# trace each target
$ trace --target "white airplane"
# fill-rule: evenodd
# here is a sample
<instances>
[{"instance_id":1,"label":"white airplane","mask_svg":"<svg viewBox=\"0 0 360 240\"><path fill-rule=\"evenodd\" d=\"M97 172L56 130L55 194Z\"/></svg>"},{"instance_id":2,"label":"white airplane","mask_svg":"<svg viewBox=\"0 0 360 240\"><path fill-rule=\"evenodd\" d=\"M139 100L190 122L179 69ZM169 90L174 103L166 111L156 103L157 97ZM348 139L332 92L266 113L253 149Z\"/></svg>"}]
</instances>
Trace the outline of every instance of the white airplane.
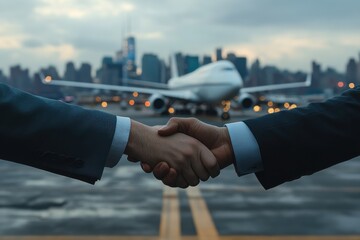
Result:
<instances>
[{"instance_id":1,"label":"white airplane","mask_svg":"<svg viewBox=\"0 0 360 240\"><path fill-rule=\"evenodd\" d=\"M249 93L271 90L289 88L310 86L311 82L311 78L309 76L305 82L297 83L283 84L243 88L243 80L233 64L229 61L225 60L214 62L201 67L191 73L181 76L178 75L177 67L173 58L171 69L173 77L169 81L165 88L158 89L141 87L123 86L78 82L62 80L53 80L48 76L42 76L44 84L48 84L62 86L99 89L133 93L136 92L150 95L149 99L151 108L157 113L162 113L168 110L174 102L178 101L185 104L192 103L199 105L203 104L207 105L210 109L226 100L232 100L235 96L240 95L237 101L243 109L251 108L255 104L256 98ZM230 118L229 111L224 111L221 115L222 119L226 120Z\"/></svg>"}]
</instances>

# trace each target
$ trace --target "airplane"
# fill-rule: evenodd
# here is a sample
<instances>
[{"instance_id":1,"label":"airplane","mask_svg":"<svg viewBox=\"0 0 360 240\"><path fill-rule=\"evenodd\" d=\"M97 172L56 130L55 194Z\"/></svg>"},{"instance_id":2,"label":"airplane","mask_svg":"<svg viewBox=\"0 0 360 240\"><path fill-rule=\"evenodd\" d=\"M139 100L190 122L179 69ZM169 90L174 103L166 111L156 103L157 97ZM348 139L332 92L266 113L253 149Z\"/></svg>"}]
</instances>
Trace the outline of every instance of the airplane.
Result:
<instances>
[{"instance_id":1,"label":"airplane","mask_svg":"<svg viewBox=\"0 0 360 240\"><path fill-rule=\"evenodd\" d=\"M152 88L125 86L120 86L104 84L87 83L63 80L54 80L49 76L42 76L44 84L73 87L98 89L132 93L135 92L150 95L149 101L151 107L155 113L164 113L177 101L181 102L185 106L189 103L193 103L199 106L204 104L211 110L208 112L214 112L214 106L224 102L233 100L235 96L239 96L237 103L244 109L249 109L255 104L256 98L250 93L279 89L310 86L311 82L311 77L307 77L305 82L282 84L269 85L245 88L243 86L243 80L231 61L223 60L207 64L190 73L179 77L175 59L173 56L171 63L172 78L168 82L168 84L157 84L160 88L156 89ZM227 120L231 117L227 109L222 112L221 117L223 120Z\"/></svg>"}]
</instances>

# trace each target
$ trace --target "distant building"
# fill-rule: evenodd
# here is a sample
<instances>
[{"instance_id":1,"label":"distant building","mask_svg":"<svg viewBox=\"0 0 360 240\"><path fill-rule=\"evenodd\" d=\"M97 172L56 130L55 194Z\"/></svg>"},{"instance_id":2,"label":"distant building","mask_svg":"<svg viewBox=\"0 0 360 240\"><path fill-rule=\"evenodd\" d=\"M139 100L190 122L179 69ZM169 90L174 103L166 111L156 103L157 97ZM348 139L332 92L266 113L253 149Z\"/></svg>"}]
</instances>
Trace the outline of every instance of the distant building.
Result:
<instances>
[{"instance_id":1,"label":"distant building","mask_svg":"<svg viewBox=\"0 0 360 240\"><path fill-rule=\"evenodd\" d=\"M34 94L48 98L54 99L58 100L63 98L63 95L61 91L60 92L60 87L52 85L43 84L39 73L35 73L33 78L34 82L33 86L34 86L33 92ZM40 69L41 73L46 76L50 76L54 79L60 79L60 77L58 73L56 68L53 66L49 66L48 68L44 68Z\"/></svg>"},{"instance_id":2,"label":"distant building","mask_svg":"<svg viewBox=\"0 0 360 240\"><path fill-rule=\"evenodd\" d=\"M245 57L238 57L233 53L228 53L227 56L227 60L231 61L234 65L237 70L241 76L244 81L246 79L248 75L247 64L247 58Z\"/></svg>"},{"instance_id":3,"label":"distant building","mask_svg":"<svg viewBox=\"0 0 360 240\"><path fill-rule=\"evenodd\" d=\"M357 68L357 83L360 84L360 52L359 54L359 60Z\"/></svg>"},{"instance_id":4,"label":"distant building","mask_svg":"<svg viewBox=\"0 0 360 240\"><path fill-rule=\"evenodd\" d=\"M27 69L22 69L20 65L17 65L10 68L10 75L9 84L14 87L18 88L25 91L31 91L31 84L32 86L31 80L29 74L29 70Z\"/></svg>"},{"instance_id":5,"label":"distant building","mask_svg":"<svg viewBox=\"0 0 360 240\"><path fill-rule=\"evenodd\" d=\"M90 64L86 63L82 63L80 68L77 73L77 74L79 81L89 83L93 82L93 80L91 74L91 69L92 69Z\"/></svg>"},{"instance_id":6,"label":"distant building","mask_svg":"<svg viewBox=\"0 0 360 240\"><path fill-rule=\"evenodd\" d=\"M176 52L175 57L176 64L175 64L178 68L178 72L179 76L181 76L185 74L185 63L184 58L182 54L183 53L177 53Z\"/></svg>"},{"instance_id":7,"label":"distant building","mask_svg":"<svg viewBox=\"0 0 360 240\"><path fill-rule=\"evenodd\" d=\"M153 54L144 54L142 57L142 76L141 78L143 81L147 81L160 83L162 79L161 78L161 63L157 55Z\"/></svg>"},{"instance_id":8,"label":"distant building","mask_svg":"<svg viewBox=\"0 0 360 240\"><path fill-rule=\"evenodd\" d=\"M112 58L110 57L104 57L102 61L102 65L100 69L97 70L96 75L97 79L99 79L100 83L105 84L118 85L122 85L123 71L123 65L122 63L114 62Z\"/></svg>"},{"instance_id":9,"label":"distant building","mask_svg":"<svg viewBox=\"0 0 360 240\"><path fill-rule=\"evenodd\" d=\"M3 74L2 70L0 70L0 83L4 83L7 84L8 82L8 81L7 77Z\"/></svg>"},{"instance_id":10,"label":"distant building","mask_svg":"<svg viewBox=\"0 0 360 240\"><path fill-rule=\"evenodd\" d=\"M137 69L136 62L136 49L135 38L131 36L127 38L126 38L123 55L126 59L126 68L128 76L128 78L136 78L136 67Z\"/></svg>"},{"instance_id":11,"label":"distant building","mask_svg":"<svg viewBox=\"0 0 360 240\"><path fill-rule=\"evenodd\" d=\"M203 57L202 65L206 65L212 62L211 56L206 55L204 56Z\"/></svg>"},{"instance_id":12,"label":"distant building","mask_svg":"<svg viewBox=\"0 0 360 240\"><path fill-rule=\"evenodd\" d=\"M165 63L165 61L161 60L160 63L160 83L166 84L168 81L170 77L168 77L168 68Z\"/></svg>"},{"instance_id":13,"label":"distant building","mask_svg":"<svg viewBox=\"0 0 360 240\"><path fill-rule=\"evenodd\" d=\"M185 74L190 73L196 70L200 66L199 61L199 57L194 55L193 56L189 55L186 55L184 59L185 70Z\"/></svg>"},{"instance_id":14,"label":"distant building","mask_svg":"<svg viewBox=\"0 0 360 240\"><path fill-rule=\"evenodd\" d=\"M77 79L77 72L75 66L73 62L70 62L66 63L66 64L64 76L64 79L70 81L80 81L80 79Z\"/></svg>"},{"instance_id":15,"label":"distant building","mask_svg":"<svg viewBox=\"0 0 360 240\"><path fill-rule=\"evenodd\" d=\"M357 68L357 64L354 58L350 58L348 62L346 68L346 83L355 83L357 79L357 73L358 69Z\"/></svg>"},{"instance_id":16,"label":"distant building","mask_svg":"<svg viewBox=\"0 0 360 240\"><path fill-rule=\"evenodd\" d=\"M219 61L223 59L222 54L222 48L217 48L216 51L216 61Z\"/></svg>"}]
</instances>

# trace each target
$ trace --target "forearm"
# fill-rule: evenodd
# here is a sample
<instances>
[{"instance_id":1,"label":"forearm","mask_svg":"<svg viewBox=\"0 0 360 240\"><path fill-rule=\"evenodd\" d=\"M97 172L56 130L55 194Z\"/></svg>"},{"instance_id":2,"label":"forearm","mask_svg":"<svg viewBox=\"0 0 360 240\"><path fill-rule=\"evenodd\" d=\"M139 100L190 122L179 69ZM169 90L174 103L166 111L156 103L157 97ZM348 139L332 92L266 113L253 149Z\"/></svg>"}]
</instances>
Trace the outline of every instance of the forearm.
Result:
<instances>
[{"instance_id":1,"label":"forearm","mask_svg":"<svg viewBox=\"0 0 360 240\"><path fill-rule=\"evenodd\" d=\"M0 119L0 143L2 147L0 154L0 158L25 164L92 183L101 177L106 158L108 154L113 136L115 127L116 118L112 115L96 111L86 110L82 108L43 98L38 97L1 85L0 88L0 111L3 115Z\"/></svg>"}]
</instances>

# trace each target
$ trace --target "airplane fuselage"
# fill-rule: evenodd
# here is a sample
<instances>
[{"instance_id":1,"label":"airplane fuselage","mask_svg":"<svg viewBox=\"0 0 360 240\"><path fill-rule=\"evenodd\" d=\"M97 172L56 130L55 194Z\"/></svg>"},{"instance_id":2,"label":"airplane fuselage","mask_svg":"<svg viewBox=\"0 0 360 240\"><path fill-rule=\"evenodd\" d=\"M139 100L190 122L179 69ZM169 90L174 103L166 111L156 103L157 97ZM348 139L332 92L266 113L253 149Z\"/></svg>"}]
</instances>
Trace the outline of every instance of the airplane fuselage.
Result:
<instances>
[{"instance_id":1,"label":"airplane fuselage","mask_svg":"<svg viewBox=\"0 0 360 240\"><path fill-rule=\"evenodd\" d=\"M170 79L168 85L170 90L177 90L190 91L197 96L194 102L209 103L218 103L224 100L229 100L238 94L240 89L243 85L243 82L239 74L232 63L228 61L219 61L207 65L200 68L191 73L178 77Z\"/></svg>"}]
</instances>

